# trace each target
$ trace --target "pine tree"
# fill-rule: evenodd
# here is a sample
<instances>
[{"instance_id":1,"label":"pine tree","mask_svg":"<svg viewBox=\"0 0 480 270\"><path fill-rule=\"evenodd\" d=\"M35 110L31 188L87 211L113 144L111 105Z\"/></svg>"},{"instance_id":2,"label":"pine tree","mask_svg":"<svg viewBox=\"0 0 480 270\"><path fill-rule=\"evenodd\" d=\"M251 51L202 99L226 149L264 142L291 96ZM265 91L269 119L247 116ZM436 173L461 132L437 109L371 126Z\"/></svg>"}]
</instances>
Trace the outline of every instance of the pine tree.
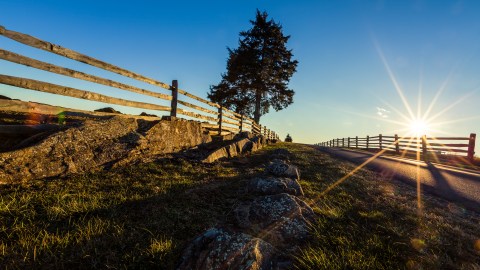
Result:
<instances>
[{"instance_id":1,"label":"pine tree","mask_svg":"<svg viewBox=\"0 0 480 270\"><path fill-rule=\"evenodd\" d=\"M223 74L221 82L217 85L211 86L211 90L208 96L211 100L245 115L253 115L255 121L259 123L261 115L268 113L271 106L278 111L293 103L294 91L288 88L288 82L296 69L298 61L292 59L292 51L285 48L290 36L283 36L281 25L272 19L268 20L268 13L257 11L255 22L251 20L252 28L247 31L240 32L239 48L233 50L228 48L229 56L227 63L227 72Z\"/></svg>"}]
</instances>

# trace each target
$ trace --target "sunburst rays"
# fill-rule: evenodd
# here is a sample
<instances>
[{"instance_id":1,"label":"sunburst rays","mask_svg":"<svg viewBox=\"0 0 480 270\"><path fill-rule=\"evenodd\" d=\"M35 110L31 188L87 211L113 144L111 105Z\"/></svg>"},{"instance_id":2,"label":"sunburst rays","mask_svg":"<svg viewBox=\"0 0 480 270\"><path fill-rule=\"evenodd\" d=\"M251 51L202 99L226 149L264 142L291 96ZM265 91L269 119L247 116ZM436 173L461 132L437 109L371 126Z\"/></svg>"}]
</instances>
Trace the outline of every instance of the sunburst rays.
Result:
<instances>
[{"instance_id":1,"label":"sunburst rays","mask_svg":"<svg viewBox=\"0 0 480 270\"><path fill-rule=\"evenodd\" d=\"M464 118L440 122L436 121L443 116L449 111L460 104L477 91L475 91L463 96L452 102L447 106L435 113L434 112L438 101L451 82L455 69L452 70L436 92L433 98L424 111L422 107L424 86L423 72L420 73L417 98L416 110L415 114L413 109L391 67L378 42L373 38L374 45L390 80L396 92L402 103L404 112L392 105L388 102L382 101L388 109L394 112L400 120L396 120L388 118L368 115L360 113L350 112L349 113L363 117L374 119L396 125L398 127L395 132L404 132L405 136L400 138L389 146L394 146L401 142L406 146L399 157L404 158L409 150L415 150L417 162L421 160L421 137L427 134L431 136L431 133L440 134L450 134L440 128L446 125L474 119L480 119L480 116ZM381 155L387 150L382 150L370 158L336 181L324 190L317 199L323 196ZM421 216L423 207L422 202L420 163L416 164L416 172L417 205L419 217Z\"/></svg>"}]
</instances>

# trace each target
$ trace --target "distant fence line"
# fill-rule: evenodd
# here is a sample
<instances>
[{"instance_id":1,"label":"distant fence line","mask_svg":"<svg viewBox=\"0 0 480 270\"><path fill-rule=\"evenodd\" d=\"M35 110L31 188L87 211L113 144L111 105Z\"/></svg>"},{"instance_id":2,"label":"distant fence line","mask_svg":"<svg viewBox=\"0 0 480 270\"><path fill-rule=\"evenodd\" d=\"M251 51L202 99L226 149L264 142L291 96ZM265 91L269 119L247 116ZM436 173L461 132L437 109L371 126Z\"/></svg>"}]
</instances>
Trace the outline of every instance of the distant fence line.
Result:
<instances>
[{"instance_id":1,"label":"distant fence line","mask_svg":"<svg viewBox=\"0 0 480 270\"><path fill-rule=\"evenodd\" d=\"M364 149L378 149L382 150L393 151L398 155L402 151L409 151L420 152L425 159L428 153L436 154L449 153L464 153L470 162L474 161L476 134L472 132L469 137L429 137L425 136L419 137L400 137L396 134L393 136L388 136L380 134L377 136L367 136L363 138L356 137L338 138L316 144L317 146L332 147L340 147ZM454 143L446 143L446 141L457 141ZM459 143L459 141L468 141L468 143Z\"/></svg>"},{"instance_id":2,"label":"distant fence line","mask_svg":"<svg viewBox=\"0 0 480 270\"><path fill-rule=\"evenodd\" d=\"M243 115L230 110L220 105L191 94L184 90L178 88L178 80L173 80L171 85L144 76L63 47L39 39L25 34L6 29L0 25L0 34L17 42L80 62L114 73L171 91L171 95L155 92L119 82L30 58L7 50L0 49L0 59L49 72L115 88L164 100L171 101L170 107L151 103L147 103L123 99L88 91L31 79L0 74L0 83L13 86L42 92L112 104L158 111L169 112L169 116L174 117L178 115L183 115L202 121L202 125L214 134L234 133L249 131L255 134L261 134L270 139L279 139L278 135L273 131L257 123L252 119ZM182 95L202 103L202 107L186 101L180 100L178 94ZM180 105L198 111L196 112L177 107ZM209 109L206 105L213 107Z\"/></svg>"}]
</instances>

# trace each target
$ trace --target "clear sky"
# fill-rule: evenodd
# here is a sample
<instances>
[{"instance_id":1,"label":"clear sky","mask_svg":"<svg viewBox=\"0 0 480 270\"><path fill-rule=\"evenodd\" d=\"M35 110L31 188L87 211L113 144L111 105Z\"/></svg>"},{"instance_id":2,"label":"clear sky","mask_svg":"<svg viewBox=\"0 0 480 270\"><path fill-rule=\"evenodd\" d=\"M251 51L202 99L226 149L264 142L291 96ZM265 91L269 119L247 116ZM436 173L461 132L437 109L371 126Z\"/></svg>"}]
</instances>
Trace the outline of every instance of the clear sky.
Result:
<instances>
[{"instance_id":1,"label":"clear sky","mask_svg":"<svg viewBox=\"0 0 480 270\"><path fill-rule=\"evenodd\" d=\"M404 125L410 117L405 105L409 104L414 115L428 113L429 117L439 115L430 124L429 135L444 135L467 136L470 132L480 133L480 1L290 1L270 0L172 1L28 0L0 0L0 24L8 29L26 33L168 83L177 78L181 88L205 98L210 85L218 83L221 73L225 71L227 52L226 47L237 47L239 31L248 29L257 9L264 11L283 25L284 33L292 36L288 44L299 63L297 72L292 78L290 85L296 92L293 105L279 112L274 111L262 117L261 122L279 133L283 139L288 132L296 142L314 143L337 137L406 133ZM0 94L20 99L88 109L98 108L102 104L94 104L75 99L61 99L45 94L0 85ZM0 60L0 73L66 83L76 88L93 90L90 84L22 67ZM61 65L88 71L92 69L0 37L0 47ZM108 94L110 90L95 86L96 90Z\"/></svg>"}]
</instances>

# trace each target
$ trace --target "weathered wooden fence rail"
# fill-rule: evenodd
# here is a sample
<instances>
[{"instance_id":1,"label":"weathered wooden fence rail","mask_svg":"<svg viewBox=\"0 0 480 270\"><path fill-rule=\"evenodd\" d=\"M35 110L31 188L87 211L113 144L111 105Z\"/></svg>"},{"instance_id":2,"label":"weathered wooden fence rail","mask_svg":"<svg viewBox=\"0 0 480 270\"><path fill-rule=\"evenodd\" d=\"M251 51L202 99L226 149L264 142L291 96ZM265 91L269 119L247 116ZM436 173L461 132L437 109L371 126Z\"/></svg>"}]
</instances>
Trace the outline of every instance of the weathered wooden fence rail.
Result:
<instances>
[{"instance_id":1,"label":"weathered wooden fence rail","mask_svg":"<svg viewBox=\"0 0 480 270\"><path fill-rule=\"evenodd\" d=\"M316 144L317 145L327 147L339 147L365 149L376 149L389 151L393 151L397 154L408 151L419 152L426 158L428 154L440 155L453 153L456 155L460 155L465 154L469 161L472 162L474 161L476 134L471 133L469 137L429 137L425 136L419 137L400 137L396 134L393 136L388 136L380 134L377 136L367 136L363 138L356 137L338 138Z\"/></svg>"},{"instance_id":2,"label":"weathered wooden fence rail","mask_svg":"<svg viewBox=\"0 0 480 270\"><path fill-rule=\"evenodd\" d=\"M0 74L0 83L21 88L59 95L124 106L159 111L172 117L179 115L187 116L202 122L203 126L215 134L236 133L244 131L249 131L255 134L263 134L269 139L279 139L278 135L266 127L258 124L252 119L223 107L219 104L215 103L189 93L185 90L179 89L177 80L173 80L171 85L156 80L80 53L25 34L13 31L0 26L0 34L8 38L23 44L55 54L145 83L158 87L169 92L168 94L160 93L79 71L59 66L31 58L0 48L0 59L14 63L65 76L147 96L163 100L171 101L170 106L155 104L155 100L149 103L134 101L105 95L86 90L25 78ZM200 106L182 99L179 95L190 98Z\"/></svg>"}]
</instances>

